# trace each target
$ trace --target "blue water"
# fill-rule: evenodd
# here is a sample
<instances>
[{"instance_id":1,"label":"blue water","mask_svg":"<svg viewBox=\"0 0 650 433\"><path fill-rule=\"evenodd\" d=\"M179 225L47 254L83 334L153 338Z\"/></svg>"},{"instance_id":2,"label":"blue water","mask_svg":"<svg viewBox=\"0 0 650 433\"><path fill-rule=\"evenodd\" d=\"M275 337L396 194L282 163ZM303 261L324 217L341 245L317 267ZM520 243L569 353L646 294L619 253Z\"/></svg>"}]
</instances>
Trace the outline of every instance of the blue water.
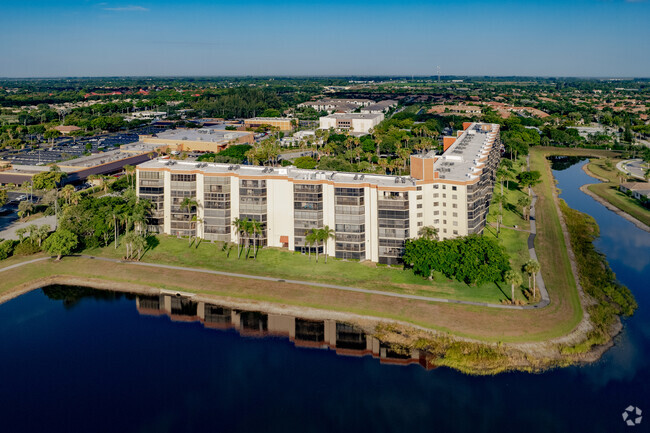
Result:
<instances>
[{"instance_id":1,"label":"blue water","mask_svg":"<svg viewBox=\"0 0 650 433\"><path fill-rule=\"evenodd\" d=\"M48 298L40 289L0 305L0 432L162 432L193 431L220 432L335 432L339 431L434 432L600 432L649 431L650 418L638 427L627 428L620 417L623 409L632 403L650 414L650 324L647 276L650 270L650 236L609 211L576 189L583 183L592 181L576 165L555 173L568 205L594 216L602 229L597 247L607 255L618 278L632 289L640 305L636 315L625 322L625 329L615 345L598 363L537 374L511 373L490 377L472 377L444 368L428 371L418 366L387 366L370 357L339 357L331 350L297 348L286 338L242 338L237 332L208 329L197 323L172 322L167 316L140 316L132 296L106 295L103 299L87 297L74 304Z\"/></svg>"}]
</instances>

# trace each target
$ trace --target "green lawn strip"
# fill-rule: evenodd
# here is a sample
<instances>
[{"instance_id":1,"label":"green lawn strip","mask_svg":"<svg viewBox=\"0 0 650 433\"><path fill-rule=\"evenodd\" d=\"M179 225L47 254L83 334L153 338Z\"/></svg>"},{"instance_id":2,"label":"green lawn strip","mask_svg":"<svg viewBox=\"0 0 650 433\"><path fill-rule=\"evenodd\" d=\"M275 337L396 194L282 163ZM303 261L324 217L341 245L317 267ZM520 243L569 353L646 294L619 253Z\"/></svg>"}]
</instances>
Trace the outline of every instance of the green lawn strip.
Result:
<instances>
[{"instance_id":1,"label":"green lawn strip","mask_svg":"<svg viewBox=\"0 0 650 433\"><path fill-rule=\"evenodd\" d=\"M221 244L206 242L190 246L188 240L163 235L155 237L160 243L145 254L141 260L149 263L164 264L278 278L316 282L423 296L437 297L461 300L498 303L505 298L499 287L493 284L485 284L481 286L470 286L464 283L446 279L442 274L436 274L432 283L403 269L356 262L339 260L329 258L326 265L322 256L317 264L315 254L310 261L308 256L293 252L270 248L260 250L257 259L244 259L245 253L238 260L236 249L232 251L229 258L221 249ZM87 249L84 254L115 258L121 258L124 254L123 246L119 245L117 250L113 247Z\"/></svg>"},{"instance_id":2,"label":"green lawn strip","mask_svg":"<svg viewBox=\"0 0 650 433\"><path fill-rule=\"evenodd\" d=\"M587 166L587 170L598 176L609 180L609 182L598 182L588 186L589 190L622 211L628 214L647 225L650 225L650 210L646 208L637 200L621 192L618 188L620 184L619 176L620 172L615 168L609 170L605 165L604 159L599 158L597 159L592 159ZM615 165L621 159L613 159L612 162ZM637 183L638 179L626 179Z\"/></svg>"},{"instance_id":3,"label":"green lawn strip","mask_svg":"<svg viewBox=\"0 0 650 433\"><path fill-rule=\"evenodd\" d=\"M565 243L553 196L554 182L547 159L546 148L533 148L530 155L531 169L541 172L541 182L535 187L535 191L539 197L536 210L538 233L535 242L536 251L541 265L541 270L551 301L550 308L571 308L570 318L559 326L566 334L582 320L583 314Z\"/></svg>"}]
</instances>

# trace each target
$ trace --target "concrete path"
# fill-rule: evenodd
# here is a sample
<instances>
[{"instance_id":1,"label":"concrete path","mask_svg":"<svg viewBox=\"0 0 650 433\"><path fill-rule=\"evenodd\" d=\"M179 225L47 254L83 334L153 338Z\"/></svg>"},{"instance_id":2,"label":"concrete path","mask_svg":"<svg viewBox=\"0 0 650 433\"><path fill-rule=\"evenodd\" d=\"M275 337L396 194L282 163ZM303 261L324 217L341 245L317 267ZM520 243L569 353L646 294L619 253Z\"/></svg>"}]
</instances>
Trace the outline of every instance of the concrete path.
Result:
<instances>
[{"instance_id":1,"label":"concrete path","mask_svg":"<svg viewBox=\"0 0 650 433\"><path fill-rule=\"evenodd\" d=\"M532 192L532 199L530 211L530 233L528 239L528 248L531 259L539 261L535 251L534 242L536 235L536 230L535 205L538 197L534 190ZM550 304L550 299L540 270L535 277L537 283L537 287L540 292L541 300L536 306L539 308L544 307ZM528 154L527 159L528 170L530 170L530 157Z\"/></svg>"},{"instance_id":2,"label":"concrete path","mask_svg":"<svg viewBox=\"0 0 650 433\"><path fill-rule=\"evenodd\" d=\"M2 230L0 232L0 239L7 239L18 240L19 238L16 231L22 228L25 228L33 224L39 227L46 224L49 225L52 230L55 230L57 222L56 220L56 216L52 215L51 216L47 216L25 222L21 222L17 220L13 221Z\"/></svg>"},{"instance_id":3,"label":"concrete path","mask_svg":"<svg viewBox=\"0 0 650 433\"><path fill-rule=\"evenodd\" d=\"M543 300L537 304L520 306L497 304L482 302L455 300L451 299L414 295L402 294L385 291L375 290L313 282L308 281L281 279L270 277L250 275L205 269L140 262L130 261L85 255L79 255L78 257L115 263L152 268L194 272L223 276L256 280L311 286L367 294L422 301L479 306L483 307L518 310L535 309L544 307L549 304ZM0 273L8 270L18 268L33 263L51 259L48 257L44 257L12 265L4 268L0 268ZM540 284L540 292L542 285Z\"/></svg>"}]
</instances>

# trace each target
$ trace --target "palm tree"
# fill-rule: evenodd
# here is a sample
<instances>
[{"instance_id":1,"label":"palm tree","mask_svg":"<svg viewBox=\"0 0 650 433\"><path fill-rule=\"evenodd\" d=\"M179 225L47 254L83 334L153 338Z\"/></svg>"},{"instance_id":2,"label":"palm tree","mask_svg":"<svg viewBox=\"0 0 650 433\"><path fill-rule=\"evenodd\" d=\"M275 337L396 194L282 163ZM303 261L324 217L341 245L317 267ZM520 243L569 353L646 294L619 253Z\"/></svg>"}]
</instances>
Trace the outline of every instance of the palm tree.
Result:
<instances>
[{"instance_id":1,"label":"palm tree","mask_svg":"<svg viewBox=\"0 0 650 433\"><path fill-rule=\"evenodd\" d=\"M308 247L308 253L309 259L311 262L311 248L312 246L315 242L315 235L313 231L312 232L308 232L305 237L305 243Z\"/></svg>"},{"instance_id":2,"label":"palm tree","mask_svg":"<svg viewBox=\"0 0 650 433\"><path fill-rule=\"evenodd\" d=\"M522 206L522 215L526 221L529 219L528 214L528 209L531 204L532 200L529 196L523 196L519 198L517 203L521 208Z\"/></svg>"},{"instance_id":3,"label":"palm tree","mask_svg":"<svg viewBox=\"0 0 650 433\"><path fill-rule=\"evenodd\" d=\"M49 234L51 230L50 226L46 224L45 224L41 226L40 226L36 232L35 234L35 238L38 242L38 246L41 247L42 245L43 240L45 240Z\"/></svg>"},{"instance_id":4,"label":"palm tree","mask_svg":"<svg viewBox=\"0 0 650 433\"><path fill-rule=\"evenodd\" d=\"M246 255L246 260L249 256L250 250L250 239L253 234L253 226L252 221L249 219L243 222L243 232L246 236L246 244L247 248Z\"/></svg>"},{"instance_id":5,"label":"palm tree","mask_svg":"<svg viewBox=\"0 0 650 433\"><path fill-rule=\"evenodd\" d=\"M528 274L529 278L529 287L532 278L533 296L533 300L536 296L536 274L540 271L541 267L539 263L535 260L531 259L524 264L524 271Z\"/></svg>"},{"instance_id":6,"label":"palm tree","mask_svg":"<svg viewBox=\"0 0 650 433\"><path fill-rule=\"evenodd\" d=\"M327 250L327 246L329 239L335 239L335 231L332 229L327 225L326 225L321 229L319 231L319 235L320 241L323 241L325 259L325 263L327 263L327 256L328 258Z\"/></svg>"},{"instance_id":7,"label":"palm tree","mask_svg":"<svg viewBox=\"0 0 650 433\"><path fill-rule=\"evenodd\" d=\"M431 240L438 240L438 229L432 226L424 226L419 230L418 234L422 237Z\"/></svg>"},{"instance_id":8,"label":"palm tree","mask_svg":"<svg viewBox=\"0 0 650 433\"><path fill-rule=\"evenodd\" d=\"M319 256L319 247L320 237L319 230L315 228L311 230L310 235L312 238L316 246L316 262L318 262Z\"/></svg>"},{"instance_id":9,"label":"palm tree","mask_svg":"<svg viewBox=\"0 0 650 433\"><path fill-rule=\"evenodd\" d=\"M253 235L254 249L254 259L256 259L259 245L256 245L256 241L259 235L263 234L263 227L261 222L254 220L252 221L251 222L251 227Z\"/></svg>"},{"instance_id":10,"label":"palm tree","mask_svg":"<svg viewBox=\"0 0 650 433\"><path fill-rule=\"evenodd\" d=\"M511 303L514 304L515 290L515 286L520 286L522 282L522 277L520 273L513 270L509 270L505 273L504 278L505 282L511 285Z\"/></svg>"},{"instance_id":11,"label":"palm tree","mask_svg":"<svg viewBox=\"0 0 650 433\"><path fill-rule=\"evenodd\" d=\"M238 249L238 259L240 258L241 252L241 241L242 235L241 237L243 226L243 222L244 221L239 218L235 218L231 223L236 232Z\"/></svg>"},{"instance_id":12,"label":"palm tree","mask_svg":"<svg viewBox=\"0 0 650 433\"><path fill-rule=\"evenodd\" d=\"M191 197L185 197L182 202L180 206L181 210L186 209L188 213L192 213L193 208L197 207L197 200ZM188 244L191 244L192 236L188 234Z\"/></svg>"},{"instance_id":13,"label":"palm tree","mask_svg":"<svg viewBox=\"0 0 650 433\"><path fill-rule=\"evenodd\" d=\"M61 193L65 200L66 200L66 204L70 204L70 202L71 198L75 191L74 187L72 185L68 184L61 189Z\"/></svg>"},{"instance_id":14,"label":"palm tree","mask_svg":"<svg viewBox=\"0 0 650 433\"><path fill-rule=\"evenodd\" d=\"M133 187L135 187L135 166L129 165L125 165L124 168L127 178L129 185L130 188L131 186L131 177L133 177Z\"/></svg>"}]
</instances>

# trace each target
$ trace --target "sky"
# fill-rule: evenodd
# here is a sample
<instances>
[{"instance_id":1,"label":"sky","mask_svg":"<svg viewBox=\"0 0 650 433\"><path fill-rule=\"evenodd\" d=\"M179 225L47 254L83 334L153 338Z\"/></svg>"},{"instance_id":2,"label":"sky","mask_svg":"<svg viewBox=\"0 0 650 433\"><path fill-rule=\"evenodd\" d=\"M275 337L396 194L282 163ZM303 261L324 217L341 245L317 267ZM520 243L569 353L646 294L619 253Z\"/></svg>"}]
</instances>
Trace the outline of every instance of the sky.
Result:
<instances>
[{"instance_id":1,"label":"sky","mask_svg":"<svg viewBox=\"0 0 650 433\"><path fill-rule=\"evenodd\" d=\"M438 65L442 75L617 77L650 77L650 1L640 0L436 1L287 0L283 1L219 0L109 0L105 2L82 0L0 0L0 77L161 76L223 76L228 75L265 76L436 75Z\"/></svg>"}]
</instances>

